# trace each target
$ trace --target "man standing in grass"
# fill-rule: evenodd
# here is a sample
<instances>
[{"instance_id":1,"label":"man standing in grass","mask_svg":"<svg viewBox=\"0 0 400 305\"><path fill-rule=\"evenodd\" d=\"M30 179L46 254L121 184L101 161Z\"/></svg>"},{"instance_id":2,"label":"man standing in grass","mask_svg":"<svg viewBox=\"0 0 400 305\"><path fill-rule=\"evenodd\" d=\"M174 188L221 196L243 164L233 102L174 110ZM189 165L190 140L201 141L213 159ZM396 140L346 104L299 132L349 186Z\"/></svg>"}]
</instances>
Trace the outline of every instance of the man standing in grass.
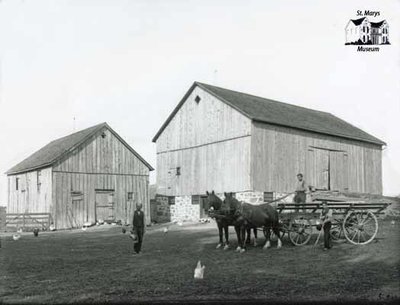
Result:
<instances>
[{"instance_id":1,"label":"man standing in grass","mask_svg":"<svg viewBox=\"0 0 400 305\"><path fill-rule=\"evenodd\" d=\"M134 213L133 220L132 225L133 223L133 230L136 232L138 240L134 245L134 254L137 254L141 252L141 248L143 239L145 225L144 220L144 214L141 210L142 208L142 204L138 204L136 209Z\"/></svg>"},{"instance_id":2,"label":"man standing in grass","mask_svg":"<svg viewBox=\"0 0 400 305\"><path fill-rule=\"evenodd\" d=\"M320 215L320 219L324 222L322 227L324 231L324 249L325 251L331 248L332 248L331 241L331 235L330 231L332 224L332 218L333 212L332 214L332 209L329 208L326 201L325 200L322 204L322 210Z\"/></svg>"}]
</instances>

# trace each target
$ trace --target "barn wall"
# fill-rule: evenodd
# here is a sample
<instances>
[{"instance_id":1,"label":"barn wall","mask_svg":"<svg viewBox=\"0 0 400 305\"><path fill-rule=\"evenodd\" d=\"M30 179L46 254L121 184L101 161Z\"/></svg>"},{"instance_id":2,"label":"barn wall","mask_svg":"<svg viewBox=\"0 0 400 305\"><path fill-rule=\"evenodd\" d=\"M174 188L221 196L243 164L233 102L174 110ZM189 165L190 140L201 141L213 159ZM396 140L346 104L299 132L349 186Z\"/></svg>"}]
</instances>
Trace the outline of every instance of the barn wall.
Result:
<instances>
[{"instance_id":1,"label":"barn wall","mask_svg":"<svg viewBox=\"0 0 400 305\"><path fill-rule=\"evenodd\" d=\"M251 121L236 110L215 98L200 88L196 87L157 140L157 193L164 195L193 195L204 194L206 190L227 191L248 190L250 186L250 167ZM180 167L181 175L176 176L176 167ZM201 98L199 104L195 100L197 95Z\"/></svg>"},{"instance_id":2,"label":"barn wall","mask_svg":"<svg viewBox=\"0 0 400 305\"><path fill-rule=\"evenodd\" d=\"M382 183L381 146L325 135L320 135L310 132L296 130L289 128L254 122L252 136L252 181L254 190L281 192L294 192L297 172L302 172L305 176L305 180L311 184L317 183L316 172L324 161L325 155L323 150L316 149L315 147L338 151L330 153L331 167L333 162L337 163L336 177L332 183L337 183L339 188L347 186L347 191L377 194L382 194Z\"/></svg>"},{"instance_id":3,"label":"barn wall","mask_svg":"<svg viewBox=\"0 0 400 305\"><path fill-rule=\"evenodd\" d=\"M115 214L116 220L130 223L133 216L133 210L137 203L142 203L147 223L150 223L150 205L148 193L149 173L148 167L138 158L109 130L104 130L105 137L101 136L102 131L95 135L86 145L82 145L66 158L54 165L53 172L53 199L57 212L56 228L68 228L72 225L78 226L87 221L92 222L96 221L95 214L95 189L114 189ZM72 205L71 191L83 193L82 200L79 204ZM128 192L134 192L134 199L127 203ZM75 224L70 220L71 210L74 214L74 218L79 223ZM125 206L127 206L127 215L125 215Z\"/></svg>"},{"instance_id":4,"label":"barn wall","mask_svg":"<svg viewBox=\"0 0 400 305\"><path fill-rule=\"evenodd\" d=\"M72 172L81 173L99 173L122 174L132 174L149 175L149 168L138 158L116 137L107 129L104 130L105 136L103 139L100 132L95 135L87 145L83 145L78 149L77 149L66 159L59 161L54 167L54 171Z\"/></svg>"},{"instance_id":5,"label":"barn wall","mask_svg":"<svg viewBox=\"0 0 400 305\"><path fill-rule=\"evenodd\" d=\"M52 189L52 168L41 169L40 182L40 190L38 190L37 171L33 171L16 175L8 176L9 194L7 213L52 213L53 211L51 191ZM19 178L19 189L16 191L16 178Z\"/></svg>"},{"instance_id":6,"label":"barn wall","mask_svg":"<svg viewBox=\"0 0 400 305\"><path fill-rule=\"evenodd\" d=\"M57 212L55 219L55 224L58 229L62 228L79 227L86 221L93 223L96 221L95 189L106 190L114 190L114 212L115 220L120 220L124 223L132 224L133 213L138 203L142 203L147 223L150 223L150 208L148 192L148 177L144 176L109 174L67 173L65 172L53 172L53 181L54 201ZM72 202L71 191L83 193L81 202ZM133 192L133 200L128 200L128 192Z\"/></svg>"}]
</instances>

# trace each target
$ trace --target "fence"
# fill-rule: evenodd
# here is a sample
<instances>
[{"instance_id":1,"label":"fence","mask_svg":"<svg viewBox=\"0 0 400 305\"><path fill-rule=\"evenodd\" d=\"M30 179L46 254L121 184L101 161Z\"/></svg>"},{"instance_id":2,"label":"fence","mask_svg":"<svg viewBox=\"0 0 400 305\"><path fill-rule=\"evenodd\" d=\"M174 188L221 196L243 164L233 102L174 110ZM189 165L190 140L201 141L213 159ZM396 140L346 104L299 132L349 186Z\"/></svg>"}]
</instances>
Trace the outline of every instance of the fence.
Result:
<instances>
[{"instance_id":1,"label":"fence","mask_svg":"<svg viewBox=\"0 0 400 305\"><path fill-rule=\"evenodd\" d=\"M24 231L29 231L35 229L33 228L38 228L42 230L48 230L52 221L52 217L50 213L7 213L6 216L6 230L12 231L16 230L20 228Z\"/></svg>"}]
</instances>

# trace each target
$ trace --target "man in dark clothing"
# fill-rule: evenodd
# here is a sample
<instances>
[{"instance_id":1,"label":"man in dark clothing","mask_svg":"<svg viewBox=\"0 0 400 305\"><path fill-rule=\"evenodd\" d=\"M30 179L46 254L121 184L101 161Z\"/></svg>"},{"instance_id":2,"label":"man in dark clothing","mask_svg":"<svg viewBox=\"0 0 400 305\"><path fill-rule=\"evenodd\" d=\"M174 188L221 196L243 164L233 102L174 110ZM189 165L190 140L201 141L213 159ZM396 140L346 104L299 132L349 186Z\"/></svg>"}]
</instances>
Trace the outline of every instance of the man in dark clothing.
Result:
<instances>
[{"instance_id":1,"label":"man in dark clothing","mask_svg":"<svg viewBox=\"0 0 400 305\"><path fill-rule=\"evenodd\" d=\"M332 218L333 214L331 209L329 207L325 201L324 201L322 205L322 209L321 211L320 218L323 222L322 226L324 231L324 250L328 250L328 249L332 248L331 237L330 228L331 230L332 222Z\"/></svg>"},{"instance_id":2,"label":"man in dark clothing","mask_svg":"<svg viewBox=\"0 0 400 305\"><path fill-rule=\"evenodd\" d=\"M133 229L136 233L138 238L138 240L134 245L134 254L137 254L141 252L141 248L143 239L145 224L144 218L144 214L141 210L142 208L142 204L138 204L136 209L134 213L133 220L132 225L133 223Z\"/></svg>"}]
</instances>

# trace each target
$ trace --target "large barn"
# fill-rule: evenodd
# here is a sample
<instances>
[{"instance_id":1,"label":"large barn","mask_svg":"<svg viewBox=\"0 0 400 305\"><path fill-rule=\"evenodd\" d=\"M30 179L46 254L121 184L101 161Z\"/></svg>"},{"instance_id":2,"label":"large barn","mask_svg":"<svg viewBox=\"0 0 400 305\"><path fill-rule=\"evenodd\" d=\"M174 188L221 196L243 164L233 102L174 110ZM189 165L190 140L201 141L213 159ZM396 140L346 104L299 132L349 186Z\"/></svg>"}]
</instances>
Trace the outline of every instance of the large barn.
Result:
<instances>
[{"instance_id":1,"label":"large barn","mask_svg":"<svg viewBox=\"0 0 400 305\"><path fill-rule=\"evenodd\" d=\"M8 179L8 213L50 213L56 229L79 227L87 222L94 223L101 220L106 221L119 221L130 224L136 204L142 203L147 222L150 223L150 211L148 194L149 172L154 169L127 143L105 122L61 138L51 142L6 172Z\"/></svg>"},{"instance_id":2,"label":"large barn","mask_svg":"<svg viewBox=\"0 0 400 305\"><path fill-rule=\"evenodd\" d=\"M225 192L234 192L239 199L255 203L263 202L294 191L297 173L303 173L306 181L316 189L344 192L382 194L382 167L381 162L383 141L329 113L318 111L205 84L196 81L188 91L161 127L153 139L157 148L157 185L158 203L160 211L164 211L167 204L171 220L196 219L203 217L205 209L203 197L206 191L214 190L221 195Z\"/></svg>"}]
</instances>

